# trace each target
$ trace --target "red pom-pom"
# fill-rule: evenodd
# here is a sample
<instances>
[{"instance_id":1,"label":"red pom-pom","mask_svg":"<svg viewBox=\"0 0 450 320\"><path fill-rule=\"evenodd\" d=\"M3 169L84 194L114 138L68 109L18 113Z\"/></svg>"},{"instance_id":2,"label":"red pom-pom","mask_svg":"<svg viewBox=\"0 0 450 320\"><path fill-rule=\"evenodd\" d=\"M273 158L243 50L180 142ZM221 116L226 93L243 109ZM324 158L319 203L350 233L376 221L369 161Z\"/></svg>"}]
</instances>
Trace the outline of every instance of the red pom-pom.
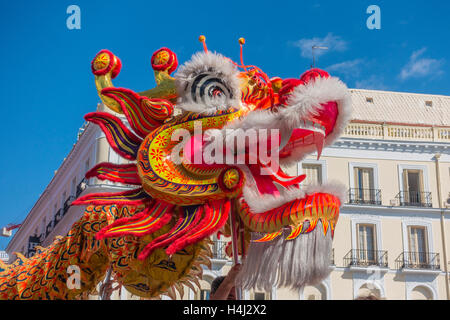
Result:
<instances>
[{"instance_id":1,"label":"red pom-pom","mask_svg":"<svg viewBox=\"0 0 450 320\"><path fill-rule=\"evenodd\" d=\"M108 50L104 49L99 52L94 58L91 63L91 69L94 75L104 75L111 71L111 77L114 78L119 74L122 66L121 60Z\"/></svg>"},{"instance_id":2,"label":"red pom-pom","mask_svg":"<svg viewBox=\"0 0 450 320\"><path fill-rule=\"evenodd\" d=\"M307 71L301 75L300 80L302 80L305 84L309 82L309 81L318 77L324 78L328 78L330 75L326 71L316 68Z\"/></svg>"},{"instance_id":3,"label":"red pom-pom","mask_svg":"<svg viewBox=\"0 0 450 320\"><path fill-rule=\"evenodd\" d=\"M305 84L302 80L296 79L286 79L282 81L282 86L278 93L280 103L286 105L286 103L290 95L296 86Z\"/></svg>"},{"instance_id":4,"label":"red pom-pom","mask_svg":"<svg viewBox=\"0 0 450 320\"><path fill-rule=\"evenodd\" d=\"M178 62L176 54L169 49L164 47L154 52L151 59L151 64L153 69L159 71L166 71L170 74L171 73L177 68L178 64Z\"/></svg>"},{"instance_id":5,"label":"red pom-pom","mask_svg":"<svg viewBox=\"0 0 450 320\"><path fill-rule=\"evenodd\" d=\"M114 56L116 60L116 64L113 68L111 75L111 76L112 79L116 78L119 73L120 73L122 67L122 63L120 59L116 56Z\"/></svg>"}]
</instances>

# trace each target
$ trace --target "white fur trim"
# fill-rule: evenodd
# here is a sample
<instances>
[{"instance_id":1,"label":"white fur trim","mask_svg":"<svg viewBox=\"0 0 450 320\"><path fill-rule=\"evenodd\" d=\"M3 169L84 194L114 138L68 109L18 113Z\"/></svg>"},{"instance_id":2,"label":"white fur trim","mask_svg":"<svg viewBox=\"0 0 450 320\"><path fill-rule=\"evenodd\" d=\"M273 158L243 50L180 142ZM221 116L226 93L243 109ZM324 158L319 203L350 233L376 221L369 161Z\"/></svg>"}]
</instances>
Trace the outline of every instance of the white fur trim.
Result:
<instances>
[{"instance_id":1,"label":"white fur trim","mask_svg":"<svg viewBox=\"0 0 450 320\"><path fill-rule=\"evenodd\" d=\"M231 108L240 108L241 104L240 100L241 96L240 87L239 72L236 66L229 60L222 55L210 52L198 52L192 56L191 60L180 67L175 75L176 84L178 96L179 96L177 106L186 111L208 114L221 110ZM211 100L209 105L193 101L190 92L185 91L186 87L201 73L211 73L222 80L226 85L232 94L232 98L228 98L224 101L223 99Z\"/></svg>"},{"instance_id":2,"label":"white fur trim","mask_svg":"<svg viewBox=\"0 0 450 320\"><path fill-rule=\"evenodd\" d=\"M278 112L266 111L255 111L251 112L241 120L236 120L228 125L223 129L235 129L239 128L246 129L254 128L279 129L281 136L286 135L290 136L292 130L303 126L303 120L307 118L320 108L322 104L332 101L336 102L338 106L338 116L333 130L325 139L324 146L328 146L334 143L337 138L341 135L351 117L351 97L347 87L342 81L335 77L319 78L306 84L295 87L292 96L289 98L287 107L278 109ZM280 159L280 163L288 165L294 162L298 162L308 154L316 151L315 145L310 145L294 150L293 154L287 158Z\"/></svg>"},{"instance_id":3,"label":"white fur trim","mask_svg":"<svg viewBox=\"0 0 450 320\"><path fill-rule=\"evenodd\" d=\"M337 181L330 181L326 183L319 185L310 185L305 188L305 194L322 193L332 194L333 195L339 198L341 205L342 205L346 202L347 196L347 192L346 194L347 187L343 184Z\"/></svg>"},{"instance_id":4,"label":"white fur trim","mask_svg":"<svg viewBox=\"0 0 450 320\"><path fill-rule=\"evenodd\" d=\"M245 201L249 206L250 210L254 213L262 213L272 209L277 208L296 199L301 199L308 195L318 192L332 194L340 199L341 204L344 204L346 200L346 187L341 183L332 181L328 183L320 185L313 185L307 186L304 190L295 188L289 189L280 188L280 195L275 196L267 194L261 195L257 190L254 183L246 184L243 189L243 196Z\"/></svg>"},{"instance_id":5,"label":"white fur trim","mask_svg":"<svg viewBox=\"0 0 450 320\"><path fill-rule=\"evenodd\" d=\"M343 132L351 117L352 110L350 93L346 85L336 77L330 77L328 78L317 78L313 81L309 82L306 86L297 86L294 90L292 95L288 101L289 106L286 110L291 110L299 109L301 114L305 114L308 112L313 112L314 108L308 108L308 106L317 108L320 104L332 101L336 101L338 108L338 116L332 132L325 138L324 147L331 145L336 141ZM316 151L315 146L311 145L293 152L290 157L282 159L282 163L287 165L301 160L308 154Z\"/></svg>"},{"instance_id":6,"label":"white fur trim","mask_svg":"<svg viewBox=\"0 0 450 320\"><path fill-rule=\"evenodd\" d=\"M305 85L296 86L293 91L287 102L287 107L281 110L287 121L292 121L291 127L297 127L299 122L311 115L314 115L316 110L320 109L322 104L332 101L334 101L338 103L344 101L350 97L350 96L347 86L342 81L335 77L331 77L327 78L317 78L309 82ZM350 111L341 110L345 115L350 113ZM341 116L341 111L339 107L339 116Z\"/></svg>"}]
</instances>

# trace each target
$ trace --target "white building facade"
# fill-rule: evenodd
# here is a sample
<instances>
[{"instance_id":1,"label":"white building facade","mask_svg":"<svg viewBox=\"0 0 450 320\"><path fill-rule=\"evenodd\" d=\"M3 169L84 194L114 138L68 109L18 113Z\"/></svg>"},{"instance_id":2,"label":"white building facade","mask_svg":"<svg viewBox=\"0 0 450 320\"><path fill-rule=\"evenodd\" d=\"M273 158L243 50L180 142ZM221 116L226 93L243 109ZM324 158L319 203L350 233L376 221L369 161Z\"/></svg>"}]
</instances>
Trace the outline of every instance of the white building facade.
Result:
<instances>
[{"instance_id":1,"label":"white building facade","mask_svg":"<svg viewBox=\"0 0 450 320\"><path fill-rule=\"evenodd\" d=\"M299 292L275 288L270 292L244 292L244 299L352 299L370 292L385 299L449 299L447 271L450 257L450 204L446 203L450 195L450 97L365 90L351 90L353 105L353 119L340 140L324 150L319 161L312 155L294 167L288 169L291 174L307 173L308 177L304 184L336 180L345 185L348 191L348 198L341 211L335 234L333 256L330 276L320 284L305 288ZM83 129L78 140L48 186L8 245L7 250L12 260L15 251L31 256L35 244L48 246L56 235L65 235L75 221L81 217L84 208L68 206L73 199L87 193L126 190L127 186L90 179L84 179L85 172L96 164L102 162L126 163L109 146L101 130L96 125L88 124ZM183 299L208 299L210 284L214 278L228 272L232 262L223 254L224 242L216 241L214 245L214 256L212 270L205 269L200 291L195 293L188 289ZM116 298L129 299L130 295L123 290Z\"/></svg>"}]
</instances>

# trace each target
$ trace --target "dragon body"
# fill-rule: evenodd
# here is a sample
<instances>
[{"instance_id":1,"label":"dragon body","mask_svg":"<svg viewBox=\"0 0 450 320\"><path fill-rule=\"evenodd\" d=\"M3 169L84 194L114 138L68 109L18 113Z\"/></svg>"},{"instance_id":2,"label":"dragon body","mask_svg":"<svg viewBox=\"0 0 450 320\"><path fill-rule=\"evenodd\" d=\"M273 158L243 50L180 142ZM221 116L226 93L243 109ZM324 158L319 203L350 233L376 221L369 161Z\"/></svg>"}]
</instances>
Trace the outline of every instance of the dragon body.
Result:
<instances>
[{"instance_id":1,"label":"dragon body","mask_svg":"<svg viewBox=\"0 0 450 320\"><path fill-rule=\"evenodd\" d=\"M193 288L202 274L201 264L210 265L212 235L236 236L237 252L244 260L244 266L238 280L243 287L269 289L273 286L287 286L295 289L322 280L328 273L329 256L342 197L342 187L334 185L300 186L305 176L288 176L282 167L300 161L306 154L317 151L319 158L323 147L332 143L339 135L348 120L349 103L346 85L319 69L309 70L298 79L269 78L258 67L238 65L224 56L206 51L195 55L172 75L178 65L177 57L170 49L162 48L154 53L151 60L157 87L140 93L113 86L112 81L120 72L121 60L107 50L100 51L91 63L100 99L114 112L94 112L86 115L85 119L100 126L113 150L132 163L121 165L101 162L86 173L86 177L135 185L135 189L117 193L98 193L83 195L71 205L87 206L84 215L72 228L66 237L59 237L48 249L40 248L35 256L27 259L21 255L10 265L0 264L0 299L73 299L87 292L93 292L110 267L115 279L133 294L150 298L164 293L174 298L177 290L182 297L184 285ZM67 269L76 265L81 275L80 288L74 289L67 285L70 276ZM258 132L240 137L237 133ZM231 242L225 251L232 255ZM236 137L241 147L233 148ZM276 135L264 135L272 129ZM253 147L266 153L253 152ZM182 111L174 116L174 108Z\"/></svg>"}]
</instances>

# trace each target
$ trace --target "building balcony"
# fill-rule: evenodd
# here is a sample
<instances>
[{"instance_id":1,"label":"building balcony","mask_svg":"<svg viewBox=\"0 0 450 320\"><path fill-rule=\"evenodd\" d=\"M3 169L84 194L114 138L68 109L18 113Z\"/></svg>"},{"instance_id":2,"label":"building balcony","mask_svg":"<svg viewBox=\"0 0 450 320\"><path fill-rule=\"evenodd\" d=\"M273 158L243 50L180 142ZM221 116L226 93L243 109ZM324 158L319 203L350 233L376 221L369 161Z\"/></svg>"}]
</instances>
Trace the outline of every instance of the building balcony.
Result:
<instances>
[{"instance_id":1,"label":"building balcony","mask_svg":"<svg viewBox=\"0 0 450 320\"><path fill-rule=\"evenodd\" d=\"M87 180L88 179L84 178L83 179L78 185L76 191L76 196L75 196L76 198L79 197L80 194L86 189L87 185Z\"/></svg>"},{"instance_id":2,"label":"building balcony","mask_svg":"<svg viewBox=\"0 0 450 320\"><path fill-rule=\"evenodd\" d=\"M68 197L64 203L64 205L62 209L63 209L63 217L66 214L69 209L71 204L76 198L76 197L72 195Z\"/></svg>"},{"instance_id":3,"label":"building balcony","mask_svg":"<svg viewBox=\"0 0 450 320\"><path fill-rule=\"evenodd\" d=\"M228 260L225 250L226 247L228 242L226 241L214 240L216 241L213 241L212 251L213 253L213 259L220 260Z\"/></svg>"},{"instance_id":4,"label":"building balcony","mask_svg":"<svg viewBox=\"0 0 450 320\"><path fill-rule=\"evenodd\" d=\"M403 141L401 140L416 141L443 142L450 142L450 128L446 127L439 127L407 126L392 124L370 123L350 122L344 130L343 137L357 138L381 140L391 140Z\"/></svg>"},{"instance_id":5,"label":"building balcony","mask_svg":"<svg viewBox=\"0 0 450 320\"><path fill-rule=\"evenodd\" d=\"M430 271L436 271L440 272L440 258L438 253L422 252L402 252L395 261L396 262L396 266L398 270L407 271L419 270Z\"/></svg>"},{"instance_id":6,"label":"building balcony","mask_svg":"<svg viewBox=\"0 0 450 320\"><path fill-rule=\"evenodd\" d=\"M374 267L388 268L388 252L380 250L369 250L351 249L344 257L344 266L352 268L361 268Z\"/></svg>"},{"instance_id":7,"label":"building balcony","mask_svg":"<svg viewBox=\"0 0 450 320\"><path fill-rule=\"evenodd\" d=\"M400 191L396 196L395 198L397 199L400 206L421 207L427 207L431 208L432 206L432 199L431 192L408 191Z\"/></svg>"},{"instance_id":8,"label":"building balcony","mask_svg":"<svg viewBox=\"0 0 450 320\"><path fill-rule=\"evenodd\" d=\"M45 236L46 237L52 232L53 228L53 221L50 221L47 225L46 227Z\"/></svg>"},{"instance_id":9,"label":"building balcony","mask_svg":"<svg viewBox=\"0 0 450 320\"><path fill-rule=\"evenodd\" d=\"M379 189L370 189L354 188L350 188L348 192L349 198L349 204L368 205L381 205L382 201L381 200L381 190Z\"/></svg>"},{"instance_id":10,"label":"building balcony","mask_svg":"<svg viewBox=\"0 0 450 320\"><path fill-rule=\"evenodd\" d=\"M63 214L63 209L59 209L56 213L54 217L53 228L57 225L62 218Z\"/></svg>"}]
</instances>

